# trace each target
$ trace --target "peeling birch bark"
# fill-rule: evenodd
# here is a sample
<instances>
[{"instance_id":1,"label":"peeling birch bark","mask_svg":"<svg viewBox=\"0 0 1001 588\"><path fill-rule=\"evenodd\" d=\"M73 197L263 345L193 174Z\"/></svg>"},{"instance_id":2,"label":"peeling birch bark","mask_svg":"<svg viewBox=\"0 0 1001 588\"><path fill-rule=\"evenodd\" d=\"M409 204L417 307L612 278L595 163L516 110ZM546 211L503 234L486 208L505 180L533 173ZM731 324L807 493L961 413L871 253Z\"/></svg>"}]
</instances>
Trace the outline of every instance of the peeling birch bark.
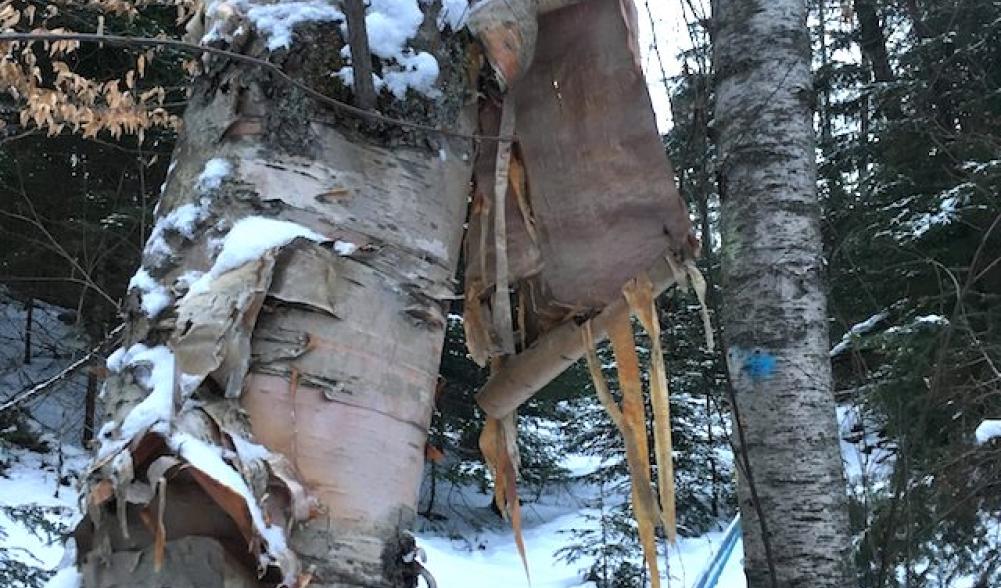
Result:
<instances>
[{"instance_id":1,"label":"peeling birch bark","mask_svg":"<svg viewBox=\"0 0 1001 588\"><path fill-rule=\"evenodd\" d=\"M471 143L340 118L259 71L214 58L205 60L185 117L185 128L158 209L158 219L127 301L127 344L110 359L100 445L85 488L87 515L76 532L86 588L125 586L188 586L391 587L416 585L416 570L404 560L414 540L403 532L413 517L444 332L445 300L451 299L474 158ZM315 86L338 66L342 42L336 19L297 27L291 46L268 52L268 38L237 10L217 10L206 27L231 49L278 60L288 72ZM443 60L437 99L411 95L404 104L382 95L392 114L467 133L475 130L477 113L466 68ZM442 38L431 17L411 42L445 51L465 51L460 37Z\"/></svg>"},{"instance_id":2,"label":"peeling birch bark","mask_svg":"<svg viewBox=\"0 0 1001 588\"><path fill-rule=\"evenodd\" d=\"M651 487L645 407L643 398L638 357L636 351L629 310L625 310L615 316L610 326L609 337L615 355L622 397L621 411L623 427L622 432L627 451L627 458L631 480L631 497L644 557L653 587L659 588L660 581L654 529L661 519L661 513Z\"/></svg>"},{"instance_id":3,"label":"peeling birch bark","mask_svg":"<svg viewBox=\"0 0 1001 588\"><path fill-rule=\"evenodd\" d=\"M719 0L714 6L715 37L716 107L721 165L723 309L728 365L746 441L745 447L769 533L765 539L745 476L738 483L745 551L745 570L749 587L776 586L848 587L852 584L846 498L832 388L816 179L807 5L800 0ZM764 541L769 540L777 578L771 581Z\"/></svg>"},{"instance_id":4,"label":"peeling birch bark","mask_svg":"<svg viewBox=\"0 0 1001 588\"><path fill-rule=\"evenodd\" d=\"M500 419L585 354L578 325L596 315L599 324L606 308L622 303L622 285L646 271L674 276L668 268L653 268L668 255L680 268L699 251L683 200L679 197L657 130L636 50L636 15L630 2L623 0L586 0L541 15L533 64L510 90L517 103L517 154L524 165L526 190L506 194L510 283L525 313L518 316L521 347L491 379L476 398L488 414ZM503 350L487 298L497 281L492 276L494 251L488 250L492 200L478 188L474 198L466 256L466 330L471 354L480 364ZM486 148L477 161L477 186L493 179L495 153ZM595 335L603 336L604 326L595 324Z\"/></svg>"},{"instance_id":5,"label":"peeling birch bark","mask_svg":"<svg viewBox=\"0 0 1001 588\"><path fill-rule=\"evenodd\" d=\"M585 326L591 329L595 341L604 340L611 325L618 313L629 309L626 299L620 296L592 318L580 325L573 321L564 322L546 333L522 352L506 360L503 369L492 376L476 396L477 403L487 415L498 419L511 412L586 354L588 347L583 336ZM675 274L671 264L662 259L647 272L653 285L654 298L682 278Z\"/></svg>"},{"instance_id":6,"label":"peeling birch bark","mask_svg":"<svg viewBox=\"0 0 1001 588\"><path fill-rule=\"evenodd\" d=\"M652 282L648 276L644 274L626 284L623 290L624 295L632 311L648 334L651 342L650 357L649 390L654 419L653 427L659 496L663 516L662 521L668 541L673 544L676 538L676 518L675 493L668 380L661 337L660 323L657 314Z\"/></svg>"}]
</instances>

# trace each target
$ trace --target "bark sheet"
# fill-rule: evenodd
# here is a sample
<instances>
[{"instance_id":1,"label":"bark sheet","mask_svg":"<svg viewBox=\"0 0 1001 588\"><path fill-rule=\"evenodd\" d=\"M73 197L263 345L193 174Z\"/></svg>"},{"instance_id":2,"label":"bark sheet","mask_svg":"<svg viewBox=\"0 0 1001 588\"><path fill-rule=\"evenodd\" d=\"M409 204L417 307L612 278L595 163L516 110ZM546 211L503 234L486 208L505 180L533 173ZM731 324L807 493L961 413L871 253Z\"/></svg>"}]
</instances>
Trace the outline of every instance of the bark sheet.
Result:
<instances>
[{"instance_id":1,"label":"bark sheet","mask_svg":"<svg viewBox=\"0 0 1001 588\"><path fill-rule=\"evenodd\" d=\"M517 499L510 469L518 467L516 451L503 456L495 449L504 445L503 423L510 423L516 408L593 346L609 330L616 334L616 355L627 353L634 346L629 310L636 312L652 337L660 334L652 308L654 297L673 283L697 275L691 262L699 251L686 208L680 197L657 129L639 60L635 8L630 0L593 0L542 4L537 22L516 26L510 17L536 2L499 0L480 12L492 18L470 26L481 34L487 57L507 91L503 96L480 103L480 132L505 137L512 118L515 141L512 149L503 142L483 145L475 164L473 200L465 252L465 330L470 355L483 366L490 360L492 376L476 399L489 417L480 443L498 480L497 505L517 523ZM653 387L661 493L659 499L651 493L639 364L633 360L634 369L620 376L630 393L621 410L608 404L630 448L633 494L648 562L656 577L653 526L663 525L673 540L674 513L666 375L661 361L654 364Z\"/></svg>"}]
</instances>

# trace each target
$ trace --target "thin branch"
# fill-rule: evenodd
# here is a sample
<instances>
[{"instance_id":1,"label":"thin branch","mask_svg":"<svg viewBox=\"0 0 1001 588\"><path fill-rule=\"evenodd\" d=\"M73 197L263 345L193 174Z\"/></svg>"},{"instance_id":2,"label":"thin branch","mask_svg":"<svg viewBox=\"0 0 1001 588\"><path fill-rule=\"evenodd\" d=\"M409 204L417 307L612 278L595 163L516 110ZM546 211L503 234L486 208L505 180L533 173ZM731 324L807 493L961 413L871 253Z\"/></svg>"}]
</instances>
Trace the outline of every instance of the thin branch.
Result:
<instances>
[{"instance_id":1,"label":"thin branch","mask_svg":"<svg viewBox=\"0 0 1001 588\"><path fill-rule=\"evenodd\" d=\"M13 398L0 405L0 414L41 394L57 383L62 381L76 373L79 369L88 363L105 348L107 344L123 331L125 326L123 323L110 332L104 340L85 355L48 379L20 393Z\"/></svg>"}]
</instances>

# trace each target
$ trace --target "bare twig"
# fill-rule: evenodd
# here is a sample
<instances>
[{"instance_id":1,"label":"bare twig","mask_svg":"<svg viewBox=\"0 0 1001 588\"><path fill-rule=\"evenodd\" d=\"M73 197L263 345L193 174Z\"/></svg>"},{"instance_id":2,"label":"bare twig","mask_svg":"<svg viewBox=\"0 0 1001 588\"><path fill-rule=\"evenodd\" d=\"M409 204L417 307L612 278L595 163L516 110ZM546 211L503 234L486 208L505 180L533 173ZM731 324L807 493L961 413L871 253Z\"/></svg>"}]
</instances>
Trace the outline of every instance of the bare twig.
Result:
<instances>
[{"instance_id":1,"label":"bare twig","mask_svg":"<svg viewBox=\"0 0 1001 588\"><path fill-rule=\"evenodd\" d=\"M105 339L88 353L48 379L18 394L13 398L0 405L0 414L37 396L49 389L53 385L71 376L88 363L97 355L103 351L108 343L116 338L123 330L125 325L123 323L111 331Z\"/></svg>"},{"instance_id":2,"label":"bare twig","mask_svg":"<svg viewBox=\"0 0 1001 588\"><path fill-rule=\"evenodd\" d=\"M371 55L369 49L365 18L365 5L363 0L342 0L342 9L346 15L353 73L353 84L356 104L360 109L370 110L375 107L376 95L372 74Z\"/></svg>"},{"instance_id":3,"label":"bare twig","mask_svg":"<svg viewBox=\"0 0 1001 588\"><path fill-rule=\"evenodd\" d=\"M514 137L495 136L464 133L391 117L372 111L363 109L328 96L291 76L275 64L263 59L219 48L194 44L174 39L168 39L111 35L100 35L89 33L1 33L0 42L11 42L74 41L94 43L102 43L113 46L156 47L167 47L189 53L214 55L224 57L235 62L256 66L272 74L284 82L299 89L311 98L324 105L354 116L382 122L400 127L413 129L446 136L481 141L513 141Z\"/></svg>"}]
</instances>

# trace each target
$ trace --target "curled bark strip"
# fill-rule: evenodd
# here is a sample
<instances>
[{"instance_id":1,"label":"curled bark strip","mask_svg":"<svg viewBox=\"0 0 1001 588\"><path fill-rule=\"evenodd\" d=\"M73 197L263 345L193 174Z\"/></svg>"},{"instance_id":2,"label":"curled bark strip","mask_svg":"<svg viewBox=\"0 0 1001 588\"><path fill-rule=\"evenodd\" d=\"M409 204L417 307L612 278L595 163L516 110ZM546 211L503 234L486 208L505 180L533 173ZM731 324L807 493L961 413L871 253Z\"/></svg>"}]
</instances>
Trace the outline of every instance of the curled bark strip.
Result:
<instances>
[{"instance_id":1,"label":"curled bark strip","mask_svg":"<svg viewBox=\"0 0 1001 588\"><path fill-rule=\"evenodd\" d=\"M510 163L509 180L512 191L515 195L517 204L526 230L533 243L537 245L539 241L539 237L535 224L534 216L531 209L531 205L528 193L525 168L519 153L516 152L512 154Z\"/></svg>"},{"instance_id":2,"label":"curled bark strip","mask_svg":"<svg viewBox=\"0 0 1001 588\"><path fill-rule=\"evenodd\" d=\"M508 142L498 143L494 181L494 237L496 284L493 307L494 326L499 338L500 350L504 355L514 354L513 324L510 298L508 256L507 248L506 205L512 145ZM503 100L500 130L502 134L513 134L515 123L514 96L508 96Z\"/></svg>"},{"instance_id":3,"label":"curled bark strip","mask_svg":"<svg viewBox=\"0 0 1001 588\"><path fill-rule=\"evenodd\" d=\"M488 0L477 4L471 10L468 21L468 27L483 45L487 59L495 72L503 88L508 88L518 80L528 68L534 56L538 27L536 18L537 0Z\"/></svg>"},{"instance_id":4,"label":"curled bark strip","mask_svg":"<svg viewBox=\"0 0 1001 588\"><path fill-rule=\"evenodd\" d=\"M191 292L179 301L177 308L177 326L171 345L180 372L200 378L210 376L224 389L227 398L239 397L250 362L250 341L260 308L271 285L275 263L275 251L270 251L260 258L246 263L214 278L203 291Z\"/></svg>"},{"instance_id":5,"label":"curled bark strip","mask_svg":"<svg viewBox=\"0 0 1001 588\"><path fill-rule=\"evenodd\" d=\"M653 294L653 285L649 277L644 273L627 283L623 289L623 293L633 312L649 335L651 342L650 396L654 415L654 440L659 494L663 523L668 540L674 544L676 537L676 517L670 417L669 392L664 357L661 340L661 332Z\"/></svg>"},{"instance_id":6,"label":"curled bark strip","mask_svg":"<svg viewBox=\"0 0 1001 588\"><path fill-rule=\"evenodd\" d=\"M581 332L584 327L573 321L565 321L545 333L516 355L507 359L500 370L494 373L476 396L477 404L490 416L501 417L514 410L585 354L588 346ZM628 305L620 293L619 297L588 322L596 340L603 340L609 327L616 319L617 313L628 310ZM658 294L674 284L679 275L662 258L650 268L648 272ZM469 329L467 317L467 334Z\"/></svg>"},{"instance_id":7,"label":"curled bark strip","mask_svg":"<svg viewBox=\"0 0 1001 588\"><path fill-rule=\"evenodd\" d=\"M157 512L156 511L154 538L154 567L158 572L162 567L165 553L166 541L166 530L164 522L166 507L166 501L167 483L166 479L161 477L156 482Z\"/></svg>"},{"instance_id":8,"label":"curled bark strip","mask_svg":"<svg viewBox=\"0 0 1001 588\"><path fill-rule=\"evenodd\" d=\"M601 365L596 352L596 343L590 321L587 321L582 332L587 348L586 356L588 368L598 397L603 406L620 433L624 433L625 427L622 414L608 388L607 382L601 370Z\"/></svg>"},{"instance_id":9,"label":"curled bark strip","mask_svg":"<svg viewBox=\"0 0 1001 588\"><path fill-rule=\"evenodd\" d=\"M707 349L711 352L714 348L714 335L706 301L707 284L705 279L694 263L694 260L687 260L685 264L685 271L695 292L700 305L700 315L702 319L706 342Z\"/></svg>"},{"instance_id":10,"label":"curled bark strip","mask_svg":"<svg viewBox=\"0 0 1001 588\"><path fill-rule=\"evenodd\" d=\"M491 345L491 338L489 329L487 325L487 313L481 301L482 286L478 280L467 280L464 302L463 325L467 349L472 359L480 366L485 366L490 355Z\"/></svg>"}]
</instances>

